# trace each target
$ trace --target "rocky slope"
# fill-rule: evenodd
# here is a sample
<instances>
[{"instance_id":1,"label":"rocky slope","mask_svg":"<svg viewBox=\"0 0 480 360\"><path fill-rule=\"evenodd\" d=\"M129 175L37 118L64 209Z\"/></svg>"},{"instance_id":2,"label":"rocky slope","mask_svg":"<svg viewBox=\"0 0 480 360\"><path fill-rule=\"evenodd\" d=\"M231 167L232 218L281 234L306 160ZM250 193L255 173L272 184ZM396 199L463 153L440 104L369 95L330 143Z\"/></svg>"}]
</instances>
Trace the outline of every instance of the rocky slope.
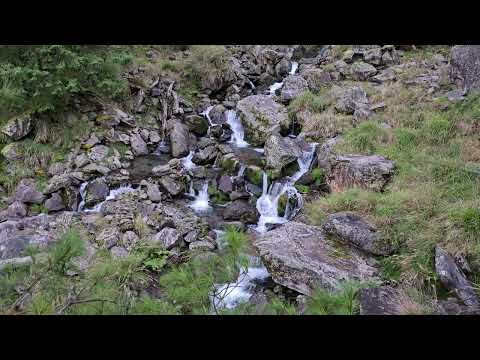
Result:
<instances>
[{"instance_id":1,"label":"rocky slope","mask_svg":"<svg viewBox=\"0 0 480 360\"><path fill-rule=\"evenodd\" d=\"M63 159L49 165L47 182L41 188L34 179L24 178L9 195L5 192L4 207L0 213L0 271L8 266L24 266L34 260L24 252L33 246L43 252L52 247L65 229L79 227L86 235L88 252L77 260L81 272L94 265L96 252L107 251L115 258L125 258L141 242L169 251L167 263L172 265L186 261L193 254L215 254L220 251L222 231L232 224L251 233L252 244L262 262L248 268L262 270L250 276L250 282L237 281L243 293L225 297L223 301L233 308L240 301L249 301L258 307L279 294L298 305L319 288L335 291L346 281L360 281L370 284L358 294L361 314L405 314L405 306L420 307L417 301L405 296L403 287L382 277L382 264L397 251L388 235L360 214L349 211L331 212L322 225L311 225L303 206L328 193L345 193L352 188L382 194L396 176L397 163L383 154L343 153L336 146L343 133L383 114L389 105L375 99L376 94L384 93L394 84L419 89L428 99L444 97L453 105L478 88L479 57L478 46L460 46L452 48L450 60L439 52L425 60L409 60L408 53L392 45L347 46L323 46L313 49L302 46L228 46L229 58L224 68L202 79L200 92L194 102L181 96L172 78L156 78L146 86L133 85L141 73L130 73L132 96L127 102L115 104L83 99L64 116L72 121L88 122L90 130ZM433 299L433 313L459 313L463 307L474 313L480 301L472 283L473 275L465 271L455 258L438 245L433 253L439 282L460 301L455 310L446 300ZM16 151L16 141L33 135L35 114L11 118L1 130L12 142L1 150L7 166L14 167L23 155ZM306 94L324 94L324 102L315 105L307 101ZM267 278L273 281L274 295L267 286L251 285Z\"/></svg>"}]
</instances>

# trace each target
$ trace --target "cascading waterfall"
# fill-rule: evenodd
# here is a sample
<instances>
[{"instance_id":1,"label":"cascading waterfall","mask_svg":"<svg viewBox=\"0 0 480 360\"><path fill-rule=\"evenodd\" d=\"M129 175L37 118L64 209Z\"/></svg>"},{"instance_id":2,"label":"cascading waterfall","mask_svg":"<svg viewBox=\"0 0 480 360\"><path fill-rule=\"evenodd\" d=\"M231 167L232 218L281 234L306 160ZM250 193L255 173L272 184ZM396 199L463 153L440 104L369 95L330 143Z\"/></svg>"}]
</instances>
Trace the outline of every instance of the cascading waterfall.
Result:
<instances>
[{"instance_id":1,"label":"cascading waterfall","mask_svg":"<svg viewBox=\"0 0 480 360\"><path fill-rule=\"evenodd\" d=\"M110 190L108 195L105 200L97 204L91 209L84 209L85 202L86 188L89 182L81 183L80 190L81 201L77 211L92 212L99 212L103 204L107 201L116 199L120 195L126 193L135 191L135 189L129 184L122 185L118 188Z\"/></svg>"},{"instance_id":2,"label":"cascading waterfall","mask_svg":"<svg viewBox=\"0 0 480 360\"><path fill-rule=\"evenodd\" d=\"M268 188L268 176L264 171L263 176L263 184L262 195L257 201L256 206L259 213L260 217L255 230L260 233L265 233L267 230L267 224L283 224L296 215L303 205L303 198L294 185L309 169L314 155L316 144L310 144L310 150L297 159L299 170L283 183L279 182L275 182ZM288 198L284 215L281 218L278 214L278 201L283 194L286 194ZM295 197L297 201L297 204L293 209L288 200Z\"/></svg>"},{"instance_id":3,"label":"cascading waterfall","mask_svg":"<svg viewBox=\"0 0 480 360\"><path fill-rule=\"evenodd\" d=\"M239 117L234 110L228 110L226 113L226 122L230 127L233 133L232 134L230 142L234 144L240 148L250 146L244 139L244 129Z\"/></svg>"},{"instance_id":4,"label":"cascading waterfall","mask_svg":"<svg viewBox=\"0 0 480 360\"><path fill-rule=\"evenodd\" d=\"M282 82L277 82L270 86L269 89L269 94L272 96L274 96L277 90L283 87L284 83L284 81L280 81ZM299 64L296 62L292 62L291 65L291 70L289 71L289 75L294 75L298 69Z\"/></svg>"},{"instance_id":5,"label":"cascading waterfall","mask_svg":"<svg viewBox=\"0 0 480 360\"><path fill-rule=\"evenodd\" d=\"M211 126L215 125L213 124L209 115L210 111L212 110L214 106L209 106L205 111L200 114L206 117L205 118L208 120L210 126Z\"/></svg>"},{"instance_id":6,"label":"cascading waterfall","mask_svg":"<svg viewBox=\"0 0 480 360\"><path fill-rule=\"evenodd\" d=\"M252 296L255 283L266 279L270 277L270 275L258 256L249 256L249 264L247 268L243 267L240 268L240 274L237 280L233 283L229 283L215 286L215 291L210 298L216 309L219 310L226 308L231 309L235 308L238 304L248 301Z\"/></svg>"},{"instance_id":7,"label":"cascading waterfall","mask_svg":"<svg viewBox=\"0 0 480 360\"><path fill-rule=\"evenodd\" d=\"M194 199L193 203L189 205L195 212L199 212L200 213L205 212L211 209L210 203L209 202L208 185L208 181L205 181L205 182L199 192L196 195L192 182L190 185L190 193L194 198Z\"/></svg>"},{"instance_id":8,"label":"cascading waterfall","mask_svg":"<svg viewBox=\"0 0 480 360\"><path fill-rule=\"evenodd\" d=\"M195 168L196 166L192 161L192 159L194 155L193 151L190 151L188 155L185 157L181 159L182 165L183 165L185 169L190 170Z\"/></svg>"}]
</instances>

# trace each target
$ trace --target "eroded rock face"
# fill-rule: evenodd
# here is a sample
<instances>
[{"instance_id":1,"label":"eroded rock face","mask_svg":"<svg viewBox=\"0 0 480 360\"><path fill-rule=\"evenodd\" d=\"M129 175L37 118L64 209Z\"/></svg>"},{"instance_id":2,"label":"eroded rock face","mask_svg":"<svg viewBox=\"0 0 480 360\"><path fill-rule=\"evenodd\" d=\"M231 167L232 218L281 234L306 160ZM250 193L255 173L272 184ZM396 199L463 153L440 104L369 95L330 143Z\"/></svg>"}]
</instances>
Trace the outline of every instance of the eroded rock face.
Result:
<instances>
[{"instance_id":1,"label":"eroded rock face","mask_svg":"<svg viewBox=\"0 0 480 360\"><path fill-rule=\"evenodd\" d=\"M347 114L354 114L356 110L366 108L368 108L368 101L366 93L362 88L357 86L347 88L343 89L337 87L333 89L333 94L337 101L335 107L338 111Z\"/></svg>"},{"instance_id":2,"label":"eroded rock face","mask_svg":"<svg viewBox=\"0 0 480 360\"><path fill-rule=\"evenodd\" d=\"M271 135L267 140L264 147L265 150L266 164L268 168L281 170L285 166L297 160L302 154L300 147L297 144L294 139L289 138L276 135Z\"/></svg>"},{"instance_id":3,"label":"eroded rock face","mask_svg":"<svg viewBox=\"0 0 480 360\"><path fill-rule=\"evenodd\" d=\"M455 293L456 296L468 306L480 306L480 301L470 281L466 278L465 274L461 271L456 263L454 258L439 246L437 245L435 249L435 263L436 271L442 284L449 290Z\"/></svg>"},{"instance_id":4,"label":"eroded rock face","mask_svg":"<svg viewBox=\"0 0 480 360\"><path fill-rule=\"evenodd\" d=\"M289 222L257 238L253 243L256 248L275 282L306 295L311 295L316 288L337 289L342 281L355 279L361 281L372 280L376 277L377 271L372 265L375 260L350 247L343 247L340 252L337 244L333 244L327 240L323 231L320 227L311 226L301 223Z\"/></svg>"},{"instance_id":5,"label":"eroded rock face","mask_svg":"<svg viewBox=\"0 0 480 360\"><path fill-rule=\"evenodd\" d=\"M345 155L336 157L331 164L331 168L327 170L327 182L333 192L339 192L352 187L357 187L368 190L381 191L393 175L395 167L394 162L377 155L368 156L360 155Z\"/></svg>"},{"instance_id":6,"label":"eroded rock face","mask_svg":"<svg viewBox=\"0 0 480 360\"><path fill-rule=\"evenodd\" d=\"M311 91L315 92L320 91L322 87L332 82L332 78L329 72L321 69L316 68L312 68L306 70L301 73L307 82L308 87Z\"/></svg>"},{"instance_id":7,"label":"eroded rock face","mask_svg":"<svg viewBox=\"0 0 480 360\"><path fill-rule=\"evenodd\" d=\"M33 123L31 114L26 114L13 118L7 121L7 122L3 127L1 132L8 136L13 140L18 140L26 136L30 133L33 128Z\"/></svg>"},{"instance_id":8,"label":"eroded rock face","mask_svg":"<svg viewBox=\"0 0 480 360\"><path fill-rule=\"evenodd\" d=\"M461 88L466 90L467 92L480 89L480 45L458 45L453 47L451 51L450 74L451 80L457 84Z\"/></svg>"},{"instance_id":9,"label":"eroded rock face","mask_svg":"<svg viewBox=\"0 0 480 360\"><path fill-rule=\"evenodd\" d=\"M270 96L264 95L253 95L245 98L237 103L237 108L243 125L245 129L245 133L247 142L255 146L260 146L264 144L269 135L277 133L282 129L290 129L290 122L286 107L275 102Z\"/></svg>"},{"instance_id":10,"label":"eroded rock face","mask_svg":"<svg viewBox=\"0 0 480 360\"><path fill-rule=\"evenodd\" d=\"M323 228L328 233L363 250L376 255L387 255L392 252L392 248L382 236L377 231L377 229L366 222L358 215L348 212L340 212L328 216Z\"/></svg>"},{"instance_id":11,"label":"eroded rock face","mask_svg":"<svg viewBox=\"0 0 480 360\"><path fill-rule=\"evenodd\" d=\"M137 156L141 155L145 155L149 153L147 145L143 139L140 134L132 134L130 138L130 141L133 154Z\"/></svg>"}]
</instances>

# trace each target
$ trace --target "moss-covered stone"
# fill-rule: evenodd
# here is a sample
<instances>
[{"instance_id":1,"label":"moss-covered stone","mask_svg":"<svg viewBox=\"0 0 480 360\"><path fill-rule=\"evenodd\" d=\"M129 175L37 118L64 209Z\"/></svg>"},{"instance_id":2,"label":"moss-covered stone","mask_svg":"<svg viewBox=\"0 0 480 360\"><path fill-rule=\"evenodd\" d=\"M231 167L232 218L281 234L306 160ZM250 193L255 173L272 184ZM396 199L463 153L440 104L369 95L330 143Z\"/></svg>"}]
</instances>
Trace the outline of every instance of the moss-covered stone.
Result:
<instances>
[{"instance_id":1,"label":"moss-covered stone","mask_svg":"<svg viewBox=\"0 0 480 360\"><path fill-rule=\"evenodd\" d=\"M213 204L217 204L222 205L228 203L230 200L228 195L220 191L216 188L212 186L208 186L208 193L210 197L210 199Z\"/></svg>"},{"instance_id":2,"label":"moss-covered stone","mask_svg":"<svg viewBox=\"0 0 480 360\"><path fill-rule=\"evenodd\" d=\"M292 176L294 174L299 170L299 166L297 161L296 161L294 162L293 162L284 167L281 171L282 177L288 176Z\"/></svg>"},{"instance_id":3,"label":"moss-covered stone","mask_svg":"<svg viewBox=\"0 0 480 360\"><path fill-rule=\"evenodd\" d=\"M258 186L262 186L263 182L263 171L260 167L254 166L248 166L246 169L245 173L245 177L247 181Z\"/></svg>"},{"instance_id":4,"label":"moss-covered stone","mask_svg":"<svg viewBox=\"0 0 480 360\"><path fill-rule=\"evenodd\" d=\"M237 173L240 165L238 160L235 158L234 154L229 153L224 155L219 158L219 162L218 166L224 169L226 173L232 175Z\"/></svg>"}]
</instances>

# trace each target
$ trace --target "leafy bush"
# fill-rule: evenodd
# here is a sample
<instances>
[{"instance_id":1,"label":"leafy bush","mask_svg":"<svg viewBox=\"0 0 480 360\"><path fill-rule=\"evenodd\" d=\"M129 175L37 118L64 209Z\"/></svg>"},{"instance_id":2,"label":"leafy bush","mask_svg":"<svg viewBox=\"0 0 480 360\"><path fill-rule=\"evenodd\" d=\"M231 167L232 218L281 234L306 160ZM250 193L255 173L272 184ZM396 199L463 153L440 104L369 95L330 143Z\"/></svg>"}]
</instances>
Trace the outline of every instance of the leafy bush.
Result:
<instances>
[{"instance_id":1,"label":"leafy bush","mask_svg":"<svg viewBox=\"0 0 480 360\"><path fill-rule=\"evenodd\" d=\"M130 61L130 56L118 47L112 46L56 45L5 45L0 47L0 104L4 113L13 113L27 109L41 112L49 110L54 110L69 103L73 96L90 93L113 96L118 96L126 90L126 82L119 77L120 66Z\"/></svg>"}]
</instances>

